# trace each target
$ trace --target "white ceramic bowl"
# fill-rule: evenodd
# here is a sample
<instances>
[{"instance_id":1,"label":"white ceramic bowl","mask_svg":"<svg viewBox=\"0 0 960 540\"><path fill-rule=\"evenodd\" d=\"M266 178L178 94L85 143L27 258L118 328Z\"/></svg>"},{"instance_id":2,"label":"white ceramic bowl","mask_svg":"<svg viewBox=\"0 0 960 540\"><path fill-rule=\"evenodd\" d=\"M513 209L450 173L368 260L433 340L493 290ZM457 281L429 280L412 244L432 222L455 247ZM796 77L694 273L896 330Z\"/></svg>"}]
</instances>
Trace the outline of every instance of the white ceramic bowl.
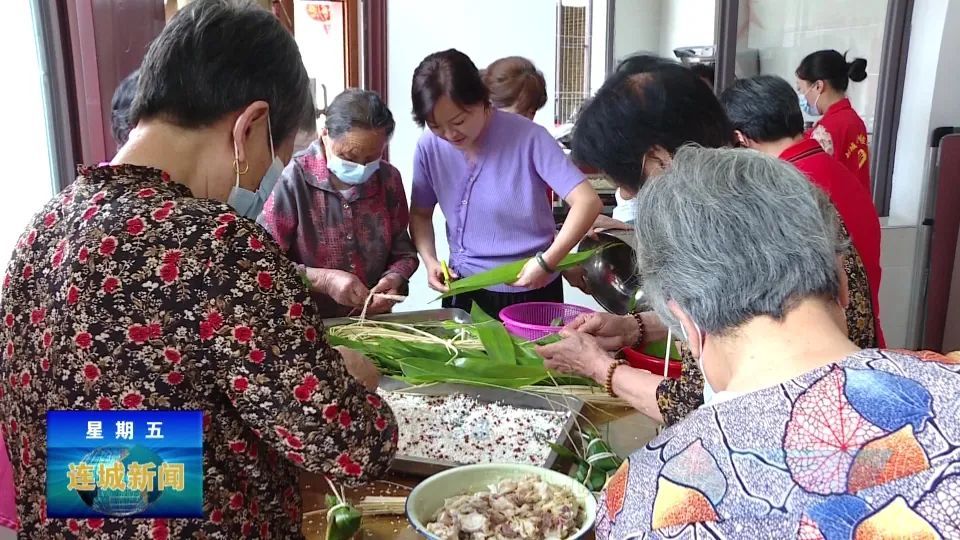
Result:
<instances>
[{"instance_id":1,"label":"white ceramic bowl","mask_svg":"<svg viewBox=\"0 0 960 540\"><path fill-rule=\"evenodd\" d=\"M550 484L570 488L583 507L584 521L582 525L568 540L580 539L590 531L593 527L597 511L597 503L595 497L588 489L573 478L555 471L535 466L518 464L478 464L463 466L448 470L427 478L417 485L407 498L406 507L407 518L414 529L423 536L432 540L438 539L427 531L426 526L448 498L488 490L488 486L495 484L506 478L520 478L531 475L538 476Z\"/></svg>"}]
</instances>

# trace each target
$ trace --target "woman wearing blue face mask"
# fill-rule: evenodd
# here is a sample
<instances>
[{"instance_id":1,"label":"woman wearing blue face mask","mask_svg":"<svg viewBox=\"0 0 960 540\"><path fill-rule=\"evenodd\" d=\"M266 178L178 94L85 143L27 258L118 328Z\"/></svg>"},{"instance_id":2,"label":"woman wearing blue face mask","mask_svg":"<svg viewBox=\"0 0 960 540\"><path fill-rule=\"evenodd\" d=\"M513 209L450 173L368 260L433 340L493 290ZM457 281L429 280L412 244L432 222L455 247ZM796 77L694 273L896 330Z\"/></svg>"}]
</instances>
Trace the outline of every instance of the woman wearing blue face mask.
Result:
<instances>
[{"instance_id":1,"label":"woman wearing blue face mask","mask_svg":"<svg viewBox=\"0 0 960 540\"><path fill-rule=\"evenodd\" d=\"M833 50L822 50L810 54L803 59L796 70L798 95L802 110L809 116L820 117L814 127L805 134L806 138L814 139L821 145L826 153L832 156L853 172L868 191L872 190L870 175L868 134L864 122L852 105L846 94L850 81L861 82L867 77L867 61L860 57L848 62L845 55Z\"/></svg>"},{"instance_id":2,"label":"woman wearing blue face mask","mask_svg":"<svg viewBox=\"0 0 960 540\"><path fill-rule=\"evenodd\" d=\"M298 263L313 292L320 314L325 317L344 316L362 308L370 294L382 293L388 296L373 296L367 313L376 314L390 311L394 303L389 296L404 295L408 280L418 268L417 254L408 232L408 207L399 171L380 158L395 127L393 115L376 93L358 89L348 89L334 99L327 109L325 123L318 140L294 158L284 171L258 220L272 235L292 260Z\"/></svg>"}]
</instances>

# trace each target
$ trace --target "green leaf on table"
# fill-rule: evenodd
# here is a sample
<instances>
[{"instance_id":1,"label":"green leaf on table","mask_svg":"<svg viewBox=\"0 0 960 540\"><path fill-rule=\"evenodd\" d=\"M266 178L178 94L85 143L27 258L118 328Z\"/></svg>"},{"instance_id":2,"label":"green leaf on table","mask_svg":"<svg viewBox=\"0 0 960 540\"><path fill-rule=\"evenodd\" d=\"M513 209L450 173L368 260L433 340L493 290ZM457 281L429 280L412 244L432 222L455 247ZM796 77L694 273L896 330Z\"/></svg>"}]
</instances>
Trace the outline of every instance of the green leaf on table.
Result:
<instances>
[{"instance_id":1,"label":"green leaf on table","mask_svg":"<svg viewBox=\"0 0 960 540\"><path fill-rule=\"evenodd\" d=\"M474 327L480 340L484 347L490 360L494 362L512 365L516 365L517 361L514 348L514 344L505 328L499 321L492 320L486 322L475 324Z\"/></svg>"},{"instance_id":2,"label":"green leaf on table","mask_svg":"<svg viewBox=\"0 0 960 540\"><path fill-rule=\"evenodd\" d=\"M517 364L523 366L543 366L543 358L534 351L534 345L523 345L515 341L513 345Z\"/></svg>"},{"instance_id":3,"label":"green leaf on table","mask_svg":"<svg viewBox=\"0 0 960 540\"><path fill-rule=\"evenodd\" d=\"M605 487L608 477L606 472L593 467L589 469L589 474L588 481L586 485L591 491L596 492L600 491Z\"/></svg>"},{"instance_id":4,"label":"green leaf on table","mask_svg":"<svg viewBox=\"0 0 960 540\"><path fill-rule=\"evenodd\" d=\"M463 368L455 365L440 364L417 358L400 359L404 380L420 383L445 382L469 384L476 384L481 386L507 388L517 388L533 385L547 378L546 370L541 367L509 365L497 363L478 361L474 359L462 359Z\"/></svg>"},{"instance_id":5,"label":"green leaf on table","mask_svg":"<svg viewBox=\"0 0 960 540\"><path fill-rule=\"evenodd\" d=\"M334 511L332 515L328 517L326 536L326 540L348 540L354 537L360 528L362 520L362 514L354 508L349 506L345 506Z\"/></svg>"},{"instance_id":6,"label":"green leaf on table","mask_svg":"<svg viewBox=\"0 0 960 540\"><path fill-rule=\"evenodd\" d=\"M603 439L599 437L589 441L585 452L587 462L596 469L606 472L613 472L621 465L621 460L613 452L609 445Z\"/></svg>"},{"instance_id":7,"label":"green leaf on table","mask_svg":"<svg viewBox=\"0 0 960 540\"><path fill-rule=\"evenodd\" d=\"M516 365L517 361L512 338L501 322L483 311L478 304L473 303L470 314L473 321L472 328L484 347L490 360L496 362Z\"/></svg>"},{"instance_id":8,"label":"green leaf on table","mask_svg":"<svg viewBox=\"0 0 960 540\"><path fill-rule=\"evenodd\" d=\"M441 295L438 299L446 298L454 295L467 293L500 285L505 285L515 282L518 278L524 266L530 259L525 259L505 264L486 271L453 281L450 283L448 292ZM591 258L600 248L592 250L568 254L557 266L557 271L562 271L582 264Z\"/></svg>"},{"instance_id":9,"label":"green leaf on table","mask_svg":"<svg viewBox=\"0 0 960 540\"><path fill-rule=\"evenodd\" d=\"M572 460L575 463L579 465L586 465L586 462L571 450L564 446L551 442L547 442L548 445L554 453L563 458Z\"/></svg>"},{"instance_id":10,"label":"green leaf on table","mask_svg":"<svg viewBox=\"0 0 960 540\"><path fill-rule=\"evenodd\" d=\"M455 355L442 345L400 341L392 338L382 338L364 341L357 341L331 335L327 337L331 345L347 347L363 354L375 362L385 375L394 375L402 373L402 368L397 359L416 357L434 362L443 363L449 362Z\"/></svg>"},{"instance_id":11,"label":"green leaf on table","mask_svg":"<svg viewBox=\"0 0 960 540\"><path fill-rule=\"evenodd\" d=\"M470 313L472 321L475 323L481 323L485 322L494 321L495 319L488 314L475 302L474 302L471 307Z\"/></svg>"}]
</instances>

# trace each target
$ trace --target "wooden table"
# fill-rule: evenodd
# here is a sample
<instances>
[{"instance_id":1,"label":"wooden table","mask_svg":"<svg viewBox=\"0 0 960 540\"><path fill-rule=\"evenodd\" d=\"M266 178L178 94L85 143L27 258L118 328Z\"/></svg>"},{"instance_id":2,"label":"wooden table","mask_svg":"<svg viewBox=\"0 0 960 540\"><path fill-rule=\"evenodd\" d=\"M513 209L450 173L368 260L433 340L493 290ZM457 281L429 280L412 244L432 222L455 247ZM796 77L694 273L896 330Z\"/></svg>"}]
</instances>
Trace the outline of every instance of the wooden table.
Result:
<instances>
[{"instance_id":1,"label":"wooden table","mask_svg":"<svg viewBox=\"0 0 960 540\"><path fill-rule=\"evenodd\" d=\"M624 408L603 408L588 406L584 408L584 415L599 428L618 455L626 456L644 445L656 435L657 425L651 419L632 409ZM357 538L378 540L383 539L413 540L421 537L408 525L405 515L390 516L372 516L364 517L362 530ZM347 499L357 501L366 496L405 496L420 479L408 476L390 474L385 480L370 484L359 489L347 491ZM304 474L301 478L301 489L304 501L304 513L325 508L324 495L330 492L324 480L316 475ZM325 524L322 514L304 517L303 532L308 540L323 540Z\"/></svg>"}]
</instances>

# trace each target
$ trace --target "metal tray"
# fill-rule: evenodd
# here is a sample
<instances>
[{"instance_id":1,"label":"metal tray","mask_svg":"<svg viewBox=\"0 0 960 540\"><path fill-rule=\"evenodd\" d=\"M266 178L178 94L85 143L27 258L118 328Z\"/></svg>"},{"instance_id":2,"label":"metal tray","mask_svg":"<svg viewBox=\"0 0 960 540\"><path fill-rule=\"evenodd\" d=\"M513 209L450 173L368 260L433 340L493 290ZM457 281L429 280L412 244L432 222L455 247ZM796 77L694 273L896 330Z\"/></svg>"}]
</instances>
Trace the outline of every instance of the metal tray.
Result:
<instances>
[{"instance_id":1,"label":"metal tray","mask_svg":"<svg viewBox=\"0 0 960 540\"><path fill-rule=\"evenodd\" d=\"M556 441L549 441L561 446L566 446L568 442L576 433L576 421L583 405L582 400L569 396L543 395L502 389L488 388L456 384L437 384L410 390L410 393L432 396L448 395L458 393L466 395L486 404L496 402L520 408L539 409L551 411L561 407L568 409L572 412ZM420 477L427 477L442 471L464 465L460 463L409 456L397 455L391 465L392 471ZM410 388L410 384L384 376L380 384L381 388L390 391ZM558 455L552 449L545 462L539 465L546 468L552 468L558 464Z\"/></svg>"},{"instance_id":2,"label":"metal tray","mask_svg":"<svg viewBox=\"0 0 960 540\"><path fill-rule=\"evenodd\" d=\"M509 390L457 384L436 384L418 388L409 392L431 396L461 393L485 403L497 402L521 408L553 410L561 406L571 411L570 417L565 424L557 440L552 442L564 447L575 433L576 421L584 403L575 397L567 396L533 394ZM460 323L472 323L472 317L461 309L439 309L389 314L370 318L375 320L408 324L441 321L454 321ZM463 465L459 463L408 456L397 455L391 465L392 471L420 477L426 477L445 470ZM410 388L410 384L385 376L381 378L380 387L389 391ZM352 318L334 318L323 321L326 328L348 324L357 321ZM558 463L558 456L552 449L546 460L541 466L551 468Z\"/></svg>"},{"instance_id":3,"label":"metal tray","mask_svg":"<svg viewBox=\"0 0 960 540\"><path fill-rule=\"evenodd\" d=\"M445 321L453 321L459 323L469 323L473 322L471 316L466 312L460 309L438 309L434 310L428 310L394 313L370 317L370 320L408 324ZM333 318L323 320L324 327L326 328L354 323L358 319L347 317Z\"/></svg>"}]
</instances>

